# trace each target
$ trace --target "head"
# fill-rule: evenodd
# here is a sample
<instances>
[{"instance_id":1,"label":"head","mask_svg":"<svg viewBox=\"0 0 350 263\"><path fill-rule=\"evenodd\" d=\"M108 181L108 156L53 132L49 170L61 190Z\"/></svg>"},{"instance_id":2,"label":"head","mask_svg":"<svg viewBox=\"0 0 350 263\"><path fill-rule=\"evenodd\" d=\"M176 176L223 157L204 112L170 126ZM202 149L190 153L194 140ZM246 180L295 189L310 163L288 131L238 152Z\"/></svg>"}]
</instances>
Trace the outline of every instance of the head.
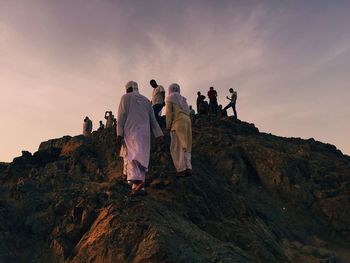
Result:
<instances>
[{"instance_id":1,"label":"head","mask_svg":"<svg viewBox=\"0 0 350 263\"><path fill-rule=\"evenodd\" d=\"M192 110L192 105L189 105L189 109Z\"/></svg>"},{"instance_id":2,"label":"head","mask_svg":"<svg viewBox=\"0 0 350 263\"><path fill-rule=\"evenodd\" d=\"M157 88L158 86L157 82L155 81L157 80L152 79L151 81L150 79L150 84L153 88Z\"/></svg>"},{"instance_id":3,"label":"head","mask_svg":"<svg viewBox=\"0 0 350 263\"><path fill-rule=\"evenodd\" d=\"M176 93L174 92L180 93L180 86L176 83L172 83L174 84L169 85L168 91L169 89L169 94Z\"/></svg>"},{"instance_id":4,"label":"head","mask_svg":"<svg viewBox=\"0 0 350 263\"><path fill-rule=\"evenodd\" d=\"M215 88L211 87L210 86L210 90L213 90Z\"/></svg>"},{"instance_id":5,"label":"head","mask_svg":"<svg viewBox=\"0 0 350 263\"><path fill-rule=\"evenodd\" d=\"M221 104L217 107L221 110L222 109L222 105Z\"/></svg>"},{"instance_id":6,"label":"head","mask_svg":"<svg viewBox=\"0 0 350 263\"><path fill-rule=\"evenodd\" d=\"M198 91L197 94L199 97L201 94L201 92Z\"/></svg>"},{"instance_id":7,"label":"head","mask_svg":"<svg viewBox=\"0 0 350 263\"><path fill-rule=\"evenodd\" d=\"M229 91L231 93L233 93L233 88L230 88Z\"/></svg>"},{"instance_id":8,"label":"head","mask_svg":"<svg viewBox=\"0 0 350 263\"><path fill-rule=\"evenodd\" d=\"M84 119L85 122L89 119L87 115Z\"/></svg>"},{"instance_id":9,"label":"head","mask_svg":"<svg viewBox=\"0 0 350 263\"><path fill-rule=\"evenodd\" d=\"M100 120L99 122L101 126L103 124L104 123Z\"/></svg>"},{"instance_id":10,"label":"head","mask_svg":"<svg viewBox=\"0 0 350 263\"><path fill-rule=\"evenodd\" d=\"M127 82L125 86L127 94L128 93L132 93L130 92L138 91L138 86L137 82L133 81L128 81L130 82Z\"/></svg>"}]
</instances>

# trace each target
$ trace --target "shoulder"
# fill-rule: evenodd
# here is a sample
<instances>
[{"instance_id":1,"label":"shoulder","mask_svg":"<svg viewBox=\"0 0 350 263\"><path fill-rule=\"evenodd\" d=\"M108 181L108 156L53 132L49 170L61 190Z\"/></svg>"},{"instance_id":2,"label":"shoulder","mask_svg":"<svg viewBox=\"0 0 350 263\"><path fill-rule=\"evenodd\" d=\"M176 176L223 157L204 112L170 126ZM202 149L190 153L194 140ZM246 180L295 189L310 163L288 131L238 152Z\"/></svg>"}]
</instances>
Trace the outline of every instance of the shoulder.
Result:
<instances>
[{"instance_id":1,"label":"shoulder","mask_svg":"<svg viewBox=\"0 0 350 263\"><path fill-rule=\"evenodd\" d=\"M121 97L121 101L127 99L129 96L130 98L131 93L127 93L125 94Z\"/></svg>"},{"instance_id":2,"label":"shoulder","mask_svg":"<svg viewBox=\"0 0 350 263\"><path fill-rule=\"evenodd\" d=\"M157 88L159 92L165 92L165 90L163 86L159 85Z\"/></svg>"},{"instance_id":3,"label":"shoulder","mask_svg":"<svg viewBox=\"0 0 350 263\"><path fill-rule=\"evenodd\" d=\"M138 94L137 97L138 100L142 100L143 102L147 104L151 104L151 101L146 97L144 95Z\"/></svg>"}]
</instances>

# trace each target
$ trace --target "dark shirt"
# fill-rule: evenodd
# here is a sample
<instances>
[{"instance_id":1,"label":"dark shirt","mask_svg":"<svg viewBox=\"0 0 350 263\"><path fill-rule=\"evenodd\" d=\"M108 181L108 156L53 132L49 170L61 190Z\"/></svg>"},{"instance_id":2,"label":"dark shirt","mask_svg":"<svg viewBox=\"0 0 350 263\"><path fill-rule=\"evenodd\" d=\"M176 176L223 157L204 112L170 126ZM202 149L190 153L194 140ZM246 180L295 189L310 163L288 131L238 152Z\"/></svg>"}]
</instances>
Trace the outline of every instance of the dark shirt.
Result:
<instances>
[{"instance_id":1,"label":"dark shirt","mask_svg":"<svg viewBox=\"0 0 350 263\"><path fill-rule=\"evenodd\" d=\"M205 96L203 95L199 95L197 98L197 105L203 103L205 99Z\"/></svg>"},{"instance_id":2,"label":"dark shirt","mask_svg":"<svg viewBox=\"0 0 350 263\"><path fill-rule=\"evenodd\" d=\"M211 101L215 101L217 98L217 92L214 90L209 90L207 95L208 95L209 100Z\"/></svg>"}]
</instances>

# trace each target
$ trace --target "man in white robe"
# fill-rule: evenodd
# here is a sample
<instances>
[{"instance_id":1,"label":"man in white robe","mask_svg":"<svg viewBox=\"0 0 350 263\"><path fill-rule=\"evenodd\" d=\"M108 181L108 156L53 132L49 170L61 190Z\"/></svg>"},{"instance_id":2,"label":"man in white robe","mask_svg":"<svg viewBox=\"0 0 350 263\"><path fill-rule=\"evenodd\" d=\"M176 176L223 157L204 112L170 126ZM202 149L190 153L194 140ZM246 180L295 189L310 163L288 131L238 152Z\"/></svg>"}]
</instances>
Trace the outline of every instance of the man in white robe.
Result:
<instances>
[{"instance_id":1,"label":"man in white robe","mask_svg":"<svg viewBox=\"0 0 350 263\"><path fill-rule=\"evenodd\" d=\"M149 165L151 142L151 129L155 138L163 138L163 133L155 117L153 109L149 100L138 92L138 84L133 81L129 81L125 87L127 93L121 97L118 111L117 136L117 142L122 144L120 155L124 160L123 172L127 177L128 182L132 184L132 195L142 194L146 194L144 187L145 179L145 175Z\"/></svg>"}]
</instances>

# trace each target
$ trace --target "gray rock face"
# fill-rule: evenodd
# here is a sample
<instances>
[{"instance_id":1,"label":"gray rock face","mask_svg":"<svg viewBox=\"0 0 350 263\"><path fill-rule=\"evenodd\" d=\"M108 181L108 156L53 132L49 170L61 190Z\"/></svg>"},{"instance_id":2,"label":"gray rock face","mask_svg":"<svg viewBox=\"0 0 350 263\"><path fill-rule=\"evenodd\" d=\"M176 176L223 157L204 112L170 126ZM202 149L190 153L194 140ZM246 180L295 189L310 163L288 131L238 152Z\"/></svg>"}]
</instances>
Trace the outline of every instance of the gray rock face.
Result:
<instances>
[{"instance_id":1,"label":"gray rock face","mask_svg":"<svg viewBox=\"0 0 350 263\"><path fill-rule=\"evenodd\" d=\"M166 134L164 147L153 145L150 170L147 176L148 197L128 197L130 188L122 178L122 163L117 154L120 146L116 144L113 129L107 129L94 133L89 137L78 136L74 137L67 136L42 143L35 154L26 153L9 164L0 163L0 262L220 262L350 262L350 159L333 146L310 140L286 138L260 133L254 125L227 118L217 119L213 117L202 116L195 120L193 131L193 177L176 179L169 151L169 138Z\"/></svg>"}]
</instances>

